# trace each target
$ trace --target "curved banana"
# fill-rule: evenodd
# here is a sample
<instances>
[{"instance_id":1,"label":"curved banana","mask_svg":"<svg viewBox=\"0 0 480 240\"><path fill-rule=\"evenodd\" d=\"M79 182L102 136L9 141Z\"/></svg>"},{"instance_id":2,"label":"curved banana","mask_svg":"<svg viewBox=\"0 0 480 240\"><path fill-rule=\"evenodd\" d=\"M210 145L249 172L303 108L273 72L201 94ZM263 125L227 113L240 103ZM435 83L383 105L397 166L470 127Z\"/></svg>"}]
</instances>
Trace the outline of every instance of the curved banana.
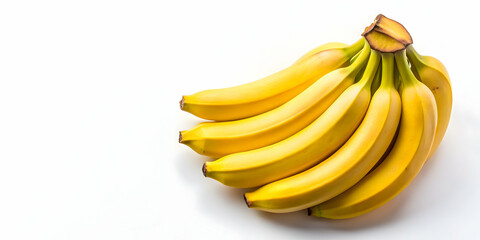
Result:
<instances>
[{"instance_id":1,"label":"curved banana","mask_svg":"<svg viewBox=\"0 0 480 240\"><path fill-rule=\"evenodd\" d=\"M321 77L330 72L348 63L350 58L356 54L364 45L364 40L363 38L349 47L329 49L315 54L279 72L259 80L234 87L219 89L208 90L189 95L183 96L180 105L181 109L199 117L205 119L223 121L240 119L253 116L273 109L283 104L297 95Z\"/></svg>"},{"instance_id":2,"label":"curved banana","mask_svg":"<svg viewBox=\"0 0 480 240\"><path fill-rule=\"evenodd\" d=\"M238 187L254 187L263 185L292 175L307 169L327 157L344 144L352 134L363 119L370 100L370 85L375 74L380 57L378 53L371 51L363 79L349 87L321 116L308 126L294 135L278 143L254 150L228 155L216 161L205 163L203 169L205 176L213 178L229 186ZM252 202L260 195L255 192L247 195L248 200L252 195Z\"/></svg>"},{"instance_id":3,"label":"curved banana","mask_svg":"<svg viewBox=\"0 0 480 240\"><path fill-rule=\"evenodd\" d=\"M395 134L400 119L401 107L400 97L394 86L393 75L394 62L393 54L385 53L382 58L382 84L373 96L364 120L352 136L340 149L327 159L313 168L301 173L267 185L252 193L245 194L247 204L251 207L272 212L291 212L311 207L334 197L351 187L369 172L380 159L389 146ZM369 88L369 84L363 86Z\"/></svg>"},{"instance_id":4,"label":"curved banana","mask_svg":"<svg viewBox=\"0 0 480 240\"><path fill-rule=\"evenodd\" d=\"M373 210L381 206L390 200L403 190L414 178L418 173L427 159L430 150L433 144L436 126L436 121L437 117L436 106L434 97L430 90L422 83L417 80L409 68L406 56L404 50L395 54L397 64L402 80L401 92L402 106L402 114L400 124L399 135L391 151L383 162L373 171L351 188L334 198L310 209L308 214L325 218L340 219L358 216Z\"/></svg>"},{"instance_id":5,"label":"curved banana","mask_svg":"<svg viewBox=\"0 0 480 240\"><path fill-rule=\"evenodd\" d=\"M435 138L429 157L430 158L434 153L440 144L444 136L448 126L450 118L452 106L452 91L449 76L447 70L441 62L433 57L419 55L415 50L411 44L407 48L407 56L411 63L413 71L418 79L426 85L432 92L435 98L438 116L436 133L435 134Z\"/></svg>"},{"instance_id":6,"label":"curved banana","mask_svg":"<svg viewBox=\"0 0 480 240\"><path fill-rule=\"evenodd\" d=\"M348 45L344 43L336 42L331 42L319 46L311 50L305 54L294 63L296 63L300 62L319 52L329 49L338 48L343 48L348 47Z\"/></svg>"},{"instance_id":7,"label":"curved banana","mask_svg":"<svg viewBox=\"0 0 480 240\"><path fill-rule=\"evenodd\" d=\"M370 52L369 44L365 44L361 57L353 64L347 67L335 70L327 74L291 100L279 107L267 112L248 118L234 121L220 122L212 122L202 123L189 130L180 132L180 142L186 144L199 154L215 157L222 157L229 154L251 150L259 148L276 143L296 133L306 127L323 113L342 93L347 88L354 83L356 75L364 66L368 59Z\"/></svg>"}]
</instances>

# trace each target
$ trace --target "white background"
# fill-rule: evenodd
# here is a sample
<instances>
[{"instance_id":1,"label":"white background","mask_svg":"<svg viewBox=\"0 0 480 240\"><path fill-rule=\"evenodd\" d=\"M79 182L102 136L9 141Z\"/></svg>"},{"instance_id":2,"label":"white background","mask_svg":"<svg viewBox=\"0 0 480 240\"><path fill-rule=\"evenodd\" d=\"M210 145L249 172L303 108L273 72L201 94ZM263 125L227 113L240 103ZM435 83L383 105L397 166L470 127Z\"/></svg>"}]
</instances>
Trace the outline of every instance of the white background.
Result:
<instances>
[{"instance_id":1,"label":"white background","mask_svg":"<svg viewBox=\"0 0 480 240\"><path fill-rule=\"evenodd\" d=\"M0 8L0 239L329 239L472 239L479 236L480 164L479 55L478 6L456 0L448 3L417 1L351 1L212 1L16 1L1 1ZM451 122L443 143L412 184L396 198L376 211L351 220L331 221L306 216L305 211L289 214L269 214L246 208L242 198L243 190L232 189L202 176L201 165L208 159L177 143L178 131L192 127L201 120L179 109L178 102L182 94L190 94L201 90L231 86L255 80L285 68L307 51L323 43L334 41L354 43L379 12L403 23L413 36L415 48L422 54L432 55L441 60L449 70L454 89L454 106Z\"/></svg>"}]
</instances>

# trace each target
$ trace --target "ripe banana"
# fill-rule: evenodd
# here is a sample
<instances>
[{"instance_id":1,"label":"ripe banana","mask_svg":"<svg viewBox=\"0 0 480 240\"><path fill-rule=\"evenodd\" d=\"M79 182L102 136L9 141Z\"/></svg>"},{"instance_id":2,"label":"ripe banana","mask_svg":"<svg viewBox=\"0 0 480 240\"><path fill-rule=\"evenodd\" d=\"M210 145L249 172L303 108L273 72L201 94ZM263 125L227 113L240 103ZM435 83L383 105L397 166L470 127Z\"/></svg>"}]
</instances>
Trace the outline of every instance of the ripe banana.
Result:
<instances>
[{"instance_id":1,"label":"ripe banana","mask_svg":"<svg viewBox=\"0 0 480 240\"><path fill-rule=\"evenodd\" d=\"M394 86L393 77L394 60L392 54L383 54L382 63L383 67L382 82L372 99L364 120L349 140L336 152L326 160L314 167L306 171L288 178L269 184L252 193L247 193L245 197L248 205L265 211L276 212L289 212L304 209L325 201L339 194L352 186L368 173L382 156L387 149L394 136L399 122L401 110L401 101L399 95ZM363 88L370 88L370 84L364 84Z\"/></svg>"},{"instance_id":2,"label":"ripe banana","mask_svg":"<svg viewBox=\"0 0 480 240\"><path fill-rule=\"evenodd\" d=\"M418 81L410 70L404 50L395 54L395 58L402 80L401 92L402 106L402 113L398 138L386 159L373 171L354 186L336 197L315 207L309 209L309 214L326 218L339 219L355 217L373 210L379 207L394 197L399 193L411 182L421 169L428 156L434 140L437 118L436 106L434 97L431 91L422 83Z\"/></svg>"},{"instance_id":3,"label":"ripe banana","mask_svg":"<svg viewBox=\"0 0 480 240\"><path fill-rule=\"evenodd\" d=\"M420 56L415 50L412 45L407 47L407 56L411 63L413 71L417 78L427 86L432 92L435 98L438 116L436 133L435 134L435 138L429 157L430 158L434 153L440 144L444 136L448 126L450 118L452 106L452 91L449 76L447 70L441 62L433 57L429 56Z\"/></svg>"},{"instance_id":4,"label":"ripe banana","mask_svg":"<svg viewBox=\"0 0 480 240\"><path fill-rule=\"evenodd\" d=\"M215 157L222 157L229 154L251 150L259 148L276 143L294 134L303 129L311 123L323 113L342 93L345 89L354 83L355 78L358 73L364 66L368 59L370 52L369 44L365 44L362 54L355 63L347 67L338 69L331 72L324 76L291 100L279 107L267 112L252 117L234 121L222 122L212 122L202 123L189 130L180 132L180 142L186 144L199 154Z\"/></svg>"},{"instance_id":5,"label":"ripe banana","mask_svg":"<svg viewBox=\"0 0 480 240\"><path fill-rule=\"evenodd\" d=\"M371 52L363 78L357 83L347 88L337 100L317 119L313 123L294 135L278 143L254 150L228 155L216 161L205 163L203 170L205 175L215 179L229 186L240 187L256 187L287 177L307 169L327 157L344 144L352 134L360 123L364 116L369 104L371 81L375 74L380 57L377 52Z\"/></svg>"},{"instance_id":6,"label":"ripe banana","mask_svg":"<svg viewBox=\"0 0 480 240\"><path fill-rule=\"evenodd\" d=\"M358 41L349 47L328 49L317 53L277 73L256 81L233 87L220 89L208 90L189 95L183 96L180 102L180 106L182 110L189 112L201 118L220 121L233 120L249 117L271 110L285 103L303 91L321 77L349 62L349 59L362 49L364 42L363 38Z\"/></svg>"}]
</instances>

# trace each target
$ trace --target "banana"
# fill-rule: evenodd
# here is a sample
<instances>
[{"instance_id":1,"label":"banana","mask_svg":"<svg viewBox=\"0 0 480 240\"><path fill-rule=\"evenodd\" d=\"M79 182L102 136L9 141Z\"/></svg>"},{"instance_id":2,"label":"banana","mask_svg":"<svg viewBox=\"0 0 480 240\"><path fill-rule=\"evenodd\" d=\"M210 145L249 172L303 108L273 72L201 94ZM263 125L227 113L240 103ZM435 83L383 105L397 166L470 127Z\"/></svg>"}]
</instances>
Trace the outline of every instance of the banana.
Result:
<instances>
[{"instance_id":1,"label":"banana","mask_svg":"<svg viewBox=\"0 0 480 240\"><path fill-rule=\"evenodd\" d=\"M434 153L440 144L444 136L448 126L450 118L452 106L452 91L449 76L447 71L443 64L438 60L432 57L419 55L415 50L411 44L407 48L407 56L411 63L413 71L417 78L427 86L432 92L435 98L438 116L436 133L435 134L435 138L429 157L430 158Z\"/></svg>"},{"instance_id":2,"label":"banana","mask_svg":"<svg viewBox=\"0 0 480 240\"><path fill-rule=\"evenodd\" d=\"M393 55L387 53L382 56L382 84L373 96L364 120L352 136L340 149L327 159L313 168L301 173L267 185L252 193L245 194L247 204L251 207L270 212L291 212L311 207L334 197L351 187L369 172L380 159L389 146L394 136L399 122L401 110L401 101L398 93L394 86L393 77L394 60ZM370 88L370 84L364 84L362 88Z\"/></svg>"},{"instance_id":3,"label":"banana","mask_svg":"<svg viewBox=\"0 0 480 240\"><path fill-rule=\"evenodd\" d=\"M234 121L220 122L212 122L202 123L189 130L180 132L180 142L186 144L198 153L216 158L225 156L229 154L251 150L259 148L276 143L296 133L306 127L322 114L342 93L345 89L354 83L355 78L358 73L364 66L368 59L370 52L369 44L365 44L361 57L353 64L347 67L335 70L327 74L291 100L279 107L264 113L252 117Z\"/></svg>"},{"instance_id":4,"label":"banana","mask_svg":"<svg viewBox=\"0 0 480 240\"><path fill-rule=\"evenodd\" d=\"M235 120L253 116L273 109L283 104L293 98L312 84L321 77L349 62L349 59L362 49L365 40L362 38L351 46L342 48L334 48L319 52L277 73L256 81L233 87L220 89L208 90L189 95L183 96L180 105L181 109L201 118L220 121Z\"/></svg>"},{"instance_id":5,"label":"banana","mask_svg":"<svg viewBox=\"0 0 480 240\"><path fill-rule=\"evenodd\" d=\"M395 58L402 80L402 85L400 90L402 102L402 114L400 124L399 135L391 151L383 162L373 171L351 188L334 198L328 201L309 209L309 214L320 217L336 219L341 219L355 217L371 211L381 206L390 200L403 190L416 176L426 161L433 144L437 120L437 115L435 99L429 88L415 78L408 65L405 50L395 53Z\"/></svg>"},{"instance_id":6,"label":"banana","mask_svg":"<svg viewBox=\"0 0 480 240\"><path fill-rule=\"evenodd\" d=\"M245 152L231 154L212 162L205 162L203 169L205 176L216 179L226 185L237 187L254 187L263 185L292 175L307 169L330 155L347 141L363 119L370 100L370 85L375 74L380 57L378 53L371 51L363 79L346 89L341 95L321 116L308 126L289 138L269 146ZM251 193L254 199L257 194Z\"/></svg>"}]
</instances>

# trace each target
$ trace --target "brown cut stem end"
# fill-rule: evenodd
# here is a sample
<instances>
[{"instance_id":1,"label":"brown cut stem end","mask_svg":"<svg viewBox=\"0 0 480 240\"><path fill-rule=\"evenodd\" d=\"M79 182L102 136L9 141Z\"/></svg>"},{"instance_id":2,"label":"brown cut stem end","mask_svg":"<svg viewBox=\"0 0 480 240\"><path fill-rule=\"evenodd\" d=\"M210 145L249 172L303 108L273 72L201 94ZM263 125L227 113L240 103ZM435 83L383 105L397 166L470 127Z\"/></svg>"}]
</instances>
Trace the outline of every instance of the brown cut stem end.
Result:
<instances>
[{"instance_id":1,"label":"brown cut stem end","mask_svg":"<svg viewBox=\"0 0 480 240\"><path fill-rule=\"evenodd\" d=\"M404 26L398 22L394 20L388 18L381 14L379 14L371 25L366 28L362 34L368 42L372 49L382 52L393 53L405 49L409 45L413 43L411 36Z\"/></svg>"}]
</instances>

